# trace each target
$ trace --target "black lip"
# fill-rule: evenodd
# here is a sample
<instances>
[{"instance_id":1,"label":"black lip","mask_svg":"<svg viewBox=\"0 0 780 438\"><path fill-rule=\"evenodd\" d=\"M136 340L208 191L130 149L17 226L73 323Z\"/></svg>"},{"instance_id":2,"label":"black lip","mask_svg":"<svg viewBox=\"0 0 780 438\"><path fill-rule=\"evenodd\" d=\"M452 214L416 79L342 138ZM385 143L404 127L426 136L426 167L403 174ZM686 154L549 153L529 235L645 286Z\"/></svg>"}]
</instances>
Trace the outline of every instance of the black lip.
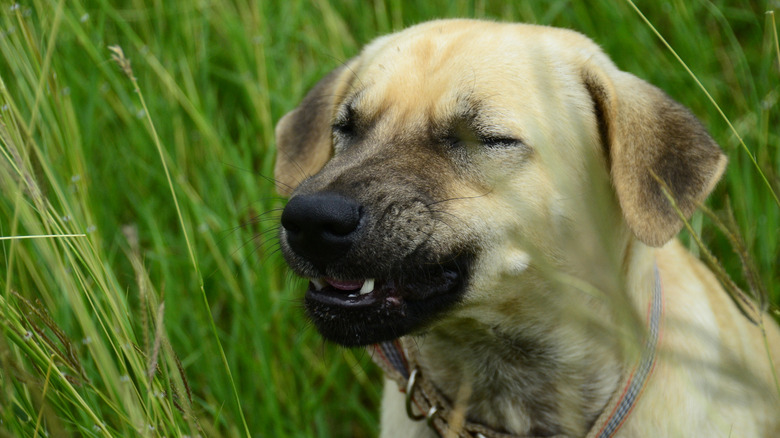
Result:
<instances>
[{"instance_id":1,"label":"black lip","mask_svg":"<svg viewBox=\"0 0 780 438\"><path fill-rule=\"evenodd\" d=\"M318 291L311 282L304 299L307 314L325 339L348 347L367 345L394 339L419 329L439 317L460 300L466 289L473 255L463 252L455 256L443 258L443 262L411 266L398 270L399 274L389 279L377 278L373 292L361 295L356 291L343 291L327 286Z\"/></svg>"},{"instance_id":2,"label":"black lip","mask_svg":"<svg viewBox=\"0 0 780 438\"><path fill-rule=\"evenodd\" d=\"M354 309L369 307L379 304L379 301L387 296L387 286L384 284L382 288L378 288L371 293L362 295L357 292L349 292L335 289L331 286L327 286L318 291L310 281L309 288L306 293L306 299L316 301L325 305L348 308L356 308Z\"/></svg>"}]
</instances>

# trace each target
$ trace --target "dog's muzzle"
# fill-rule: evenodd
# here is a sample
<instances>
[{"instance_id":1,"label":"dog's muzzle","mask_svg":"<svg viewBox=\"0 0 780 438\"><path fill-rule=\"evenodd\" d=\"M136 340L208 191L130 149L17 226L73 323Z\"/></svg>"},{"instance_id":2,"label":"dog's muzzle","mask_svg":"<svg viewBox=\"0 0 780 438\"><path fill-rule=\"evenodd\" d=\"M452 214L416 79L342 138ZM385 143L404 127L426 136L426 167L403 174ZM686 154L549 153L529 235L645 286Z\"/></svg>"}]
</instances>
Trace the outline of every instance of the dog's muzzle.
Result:
<instances>
[{"instance_id":1,"label":"dog's muzzle","mask_svg":"<svg viewBox=\"0 0 780 438\"><path fill-rule=\"evenodd\" d=\"M438 256L421 244L403 251L395 251L382 245L387 240L376 236L387 231L388 225L378 223L370 208L349 197L334 193L301 194L292 198L284 209L281 219L282 251L289 265L299 274L309 278L310 282L305 297L305 306L309 316L326 339L347 346L365 345L394 339L420 328L457 302L464 293L473 256L471 252L461 251Z\"/></svg>"}]
</instances>

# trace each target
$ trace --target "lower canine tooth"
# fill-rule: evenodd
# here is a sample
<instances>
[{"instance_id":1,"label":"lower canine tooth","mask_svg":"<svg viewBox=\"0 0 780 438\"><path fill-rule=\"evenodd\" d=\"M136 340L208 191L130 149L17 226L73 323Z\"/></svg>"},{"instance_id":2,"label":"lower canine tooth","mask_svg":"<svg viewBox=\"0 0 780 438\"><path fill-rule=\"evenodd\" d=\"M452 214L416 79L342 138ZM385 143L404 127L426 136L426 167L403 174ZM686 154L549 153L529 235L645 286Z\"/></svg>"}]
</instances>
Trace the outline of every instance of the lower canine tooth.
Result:
<instances>
[{"instance_id":1,"label":"lower canine tooth","mask_svg":"<svg viewBox=\"0 0 780 438\"><path fill-rule=\"evenodd\" d=\"M367 279L360 290L360 294L366 294L371 292L374 290L374 286L375 280L373 279Z\"/></svg>"},{"instance_id":2,"label":"lower canine tooth","mask_svg":"<svg viewBox=\"0 0 780 438\"><path fill-rule=\"evenodd\" d=\"M321 280L312 278L310 280L314 286L317 291L321 290L323 289L325 285Z\"/></svg>"}]
</instances>

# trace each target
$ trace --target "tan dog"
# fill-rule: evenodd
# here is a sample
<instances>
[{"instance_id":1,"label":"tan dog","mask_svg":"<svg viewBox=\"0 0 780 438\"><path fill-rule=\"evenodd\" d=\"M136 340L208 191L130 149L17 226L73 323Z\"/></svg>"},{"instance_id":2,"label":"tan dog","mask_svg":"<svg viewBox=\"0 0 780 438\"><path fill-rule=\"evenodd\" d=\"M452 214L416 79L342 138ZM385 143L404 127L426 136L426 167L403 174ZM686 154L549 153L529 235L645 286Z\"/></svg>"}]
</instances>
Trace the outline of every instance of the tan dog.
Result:
<instances>
[{"instance_id":1,"label":"tan dog","mask_svg":"<svg viewBox=\"0 0 780 438\"><path fill-rule=\"evenodd\" d=\"M682 213L688 217L717 183L727 161L695 116L658 89L616 67L592 41L575 32L539 26L464 20L432 21L373 41L361 54L327 76L277 125L277 179L281 192L292 195L282 217L281 244L286 260L297 273L312 280L305 301L308 314L326 339L348 346L375 344L403 337L397 351L413 364L386 367L403 384L413 366L422 386L411 388L410 414L429 418L437 432L451 436L485 436L780 437L778 389L760 329L741 314L711 273L673 238L683 224L655 177L663 181ZM399 386L388 379L383 404L382 437L436 437L426 423L408 418ZM765 316L767 342L776 362L780 358L780 335L775 323ZM374 354L384 357L388 351L377 347Z\"/></svg>"}]
</instances>

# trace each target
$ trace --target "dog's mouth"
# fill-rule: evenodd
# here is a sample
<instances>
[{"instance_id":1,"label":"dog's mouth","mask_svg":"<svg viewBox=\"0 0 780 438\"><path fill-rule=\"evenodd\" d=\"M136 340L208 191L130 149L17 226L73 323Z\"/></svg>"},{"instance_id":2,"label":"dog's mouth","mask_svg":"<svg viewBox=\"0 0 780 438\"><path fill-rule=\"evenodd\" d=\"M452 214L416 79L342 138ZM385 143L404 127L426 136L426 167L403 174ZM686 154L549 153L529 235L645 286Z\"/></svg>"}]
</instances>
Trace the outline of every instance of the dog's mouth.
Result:
<instances>
[{"instance_id":1,"label":"dog's mouth","mask_svg":"<svg viewBox=\"0 0 780 438\"><path fill-rule=\"evenodd\" d=\"M382 280L370 279L354 281L346 281L328 278L311 279L308 294L311 298L327 304L349 308L367 307L378 304L383 300L389 305L400 305L402 300L411 293L415 296L410 300L418 300L430 297L453 292L459 284L462 276L453 270L444 270L437 278L428 280L427 284L415 283L403 285L397 285L395 280ZM406 288L407 294L403 293Z\"/></svg>"},{"instance_id":2,"label":"dog's mouth","mask_svg":"<svg viewBox=\"0 0 780 438\"><path fill-rule=\"evenodd\" d=\"M444 263L435 263L399 270L399 274L383 278L343 279L324 277L311 279L305 298L306 311L322 335L327 339L345 346L361 346L394 339L419 329L439 316L446 310L459 301L465 290L472 256L463 254L445 259Z\"/></svg>"}]
</instances>

